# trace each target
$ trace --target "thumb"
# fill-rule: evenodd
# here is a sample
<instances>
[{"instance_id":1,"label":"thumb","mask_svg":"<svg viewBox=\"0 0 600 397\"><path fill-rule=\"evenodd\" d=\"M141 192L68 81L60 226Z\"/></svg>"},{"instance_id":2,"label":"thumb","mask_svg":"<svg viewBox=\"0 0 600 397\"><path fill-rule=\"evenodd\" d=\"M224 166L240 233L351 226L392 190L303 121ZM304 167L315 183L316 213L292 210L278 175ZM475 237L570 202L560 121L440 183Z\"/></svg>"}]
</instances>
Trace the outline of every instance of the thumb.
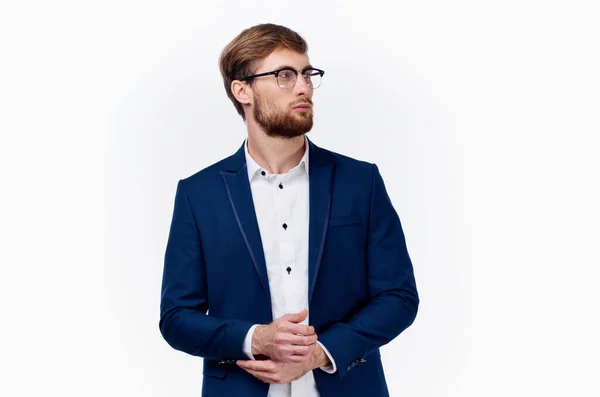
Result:
<instances>
[{"instance_id":1,"label":"thumb","mask_svg":"<svg viewBox=\"0 0 600 397\"><path fill-rule=\"evenodd\" d=\"M300 323L306 319L308 313L307 309L303 309L301 312L297 313L291 313L286 315L287 320L294 323Z\"/></svg>"}]
</instances>

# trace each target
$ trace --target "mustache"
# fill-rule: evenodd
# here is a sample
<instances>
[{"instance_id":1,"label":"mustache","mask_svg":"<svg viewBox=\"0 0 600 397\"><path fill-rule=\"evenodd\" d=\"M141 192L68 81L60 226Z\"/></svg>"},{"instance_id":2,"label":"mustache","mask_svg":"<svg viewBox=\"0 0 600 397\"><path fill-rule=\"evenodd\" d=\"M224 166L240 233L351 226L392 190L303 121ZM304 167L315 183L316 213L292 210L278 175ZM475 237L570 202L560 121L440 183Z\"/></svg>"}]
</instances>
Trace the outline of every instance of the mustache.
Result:
<instances>
[{"instance_id":1,"label":"mustache","mask_svg":"<svg viewBox=\"0 0 600 397\"><path fill-rule=\"evenodd\" d=\"M301 105L310 105L312 108L313 104L312 100L308 99L306 99L299 102L294 103L291 107L294 108Z\"/></svg>"}]
</instances>

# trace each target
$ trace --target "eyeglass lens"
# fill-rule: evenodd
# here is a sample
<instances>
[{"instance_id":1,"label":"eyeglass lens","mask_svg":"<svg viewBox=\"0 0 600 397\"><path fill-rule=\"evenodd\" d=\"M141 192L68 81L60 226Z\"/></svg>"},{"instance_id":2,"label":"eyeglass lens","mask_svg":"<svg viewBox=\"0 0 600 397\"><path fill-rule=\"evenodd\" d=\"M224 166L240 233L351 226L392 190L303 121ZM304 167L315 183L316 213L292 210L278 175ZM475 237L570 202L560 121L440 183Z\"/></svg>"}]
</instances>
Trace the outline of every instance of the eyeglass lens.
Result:
<instances>
[{"instance_id":1,"label":"eyeglass lens","mask_svg":"<svg viewBox=\"0 0 600 397\"><path fill-rule=\"evenodd\" d=\"M284 69L278 73L277 79L278 83L281 88L290 88L294 86L296 82L297 78L297 74L292 70ZM321 84L322 77L320 73L316 70L312 69L307 69L303 74L306 83L309 87L314 88L318 88Z\"/></svg>"}]
</instances>

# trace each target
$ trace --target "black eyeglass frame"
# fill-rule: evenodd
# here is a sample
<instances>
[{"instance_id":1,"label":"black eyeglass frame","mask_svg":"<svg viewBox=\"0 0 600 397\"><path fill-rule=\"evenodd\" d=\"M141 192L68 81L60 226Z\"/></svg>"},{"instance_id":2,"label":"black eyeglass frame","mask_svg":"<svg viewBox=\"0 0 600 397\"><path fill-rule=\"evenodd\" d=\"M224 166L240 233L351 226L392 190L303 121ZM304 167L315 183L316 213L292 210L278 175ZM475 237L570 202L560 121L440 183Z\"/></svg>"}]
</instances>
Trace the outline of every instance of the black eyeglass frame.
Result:
<instances>
[{"instance_id":1,"label":"black eyeglass frame","mask_svg":"<svg viewBox=\"0 0 600 397\"><path fill-rule=\"evenodd\" d=\"M304 74L309 70L316 71L322 78L326 71L312 67L307 67L301 70L296 70L290 67L285 67L272 71L258 74L247 76L240 78L240 81L247 81L254 78L259 77L271 75L275 75L276 78L278 78L279 73L283 71L290 71L294 73L297 81L298 72L301 72L304 79ZM311 89L315 89L311 85ZM288 88L292 88L292 86Z\"/></svg>"}]
</instances>

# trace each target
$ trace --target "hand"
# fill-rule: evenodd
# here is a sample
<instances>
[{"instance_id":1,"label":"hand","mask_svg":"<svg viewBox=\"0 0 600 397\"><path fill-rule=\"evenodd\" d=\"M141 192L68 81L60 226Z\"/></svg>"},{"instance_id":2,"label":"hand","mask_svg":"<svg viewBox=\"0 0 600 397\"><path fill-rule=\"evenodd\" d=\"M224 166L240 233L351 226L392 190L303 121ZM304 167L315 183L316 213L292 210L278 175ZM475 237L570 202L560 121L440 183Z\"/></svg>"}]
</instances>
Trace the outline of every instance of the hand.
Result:
<instances>
[{"instance_id":1,"label":"hand","mask_svg":"<svg viewBox=\"0 0 600 397\"><path fill-rule=\"evenodd\" d=\"M286 363L269 360L241 360L237 362L238 366L258 379L266 383L284 384L298 379L308 372L309 368L308 362L292 363Z\"/></svg>"},{"instance_id":2,"label":"hand","mask_svg":"<svg viewBox=\"0 0 600 397\"><path fill-rule=\"evenodd\" d=\"M299 363L304 361L315 352L317 337L315 333L314 327L305 325L300 323L306 319L309 312L305 309L299 313L291 314L287 314L267 325L258 326L254 331L252 342L252 354L255 356L264 355L276 362L291 363Z\"/></svg>"},{"instance_id":3,"label":"hand","mask_svg":"<svg viewBox=\"0 0 600 397\"><path fill-rule=\"evenodd\" d=\"M238 366L258 379L266 383L284 384L298 379L313 369L332 364L319 344L314 352L305 361L298 363L288 363L278 362L271 360L258 361L252 360L240 360L236 362Z\"/></svg>"}]
</instances>

